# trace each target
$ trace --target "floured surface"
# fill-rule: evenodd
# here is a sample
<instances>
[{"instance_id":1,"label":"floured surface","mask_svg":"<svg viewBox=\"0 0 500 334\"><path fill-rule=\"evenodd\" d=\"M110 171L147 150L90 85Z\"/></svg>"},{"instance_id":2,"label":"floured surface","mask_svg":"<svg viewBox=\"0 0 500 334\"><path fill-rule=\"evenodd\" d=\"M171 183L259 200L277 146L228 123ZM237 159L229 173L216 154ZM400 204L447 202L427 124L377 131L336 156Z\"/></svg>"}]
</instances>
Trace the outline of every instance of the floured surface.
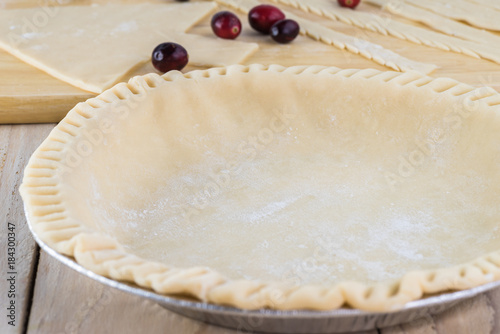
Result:
<instances>
[{"instance_id":1,"label":"floured surface","mask_svg":"<svg viewBox=\"0 0 500 334\"><path fill-rule=\"evenodd\" d=\"M453 4L439 1L421 0L405 0L405 1L415 5L432 11L446 17L449 17L456 20L464 21L472 25L477 27L496 31L500 31L500 22L499 24L500 14L498 11L482 6L477 5L464 0L458 0L453 2Z\"/></svg>"},{"instance_id":2,"label":"floured surface","mask_svg":"<svg viewBox=\"0 0 500 334\"><path fill-rule=\"evenodd\" d=\"M218 66L239 63L256 51L257 45L248 43L225 41L219 39L188 35L184 32L216 9L215 4L208 2L184 4L159 4L74 6L5 10L0 10L0 47L11 54L61 80L88 91L99 93L112 85L132 69L148 61L155 46L164 42L177 42L188 48L191 65ZM40 17L47 19L42 22L27 24L25 17ZM225 57L220 57L221 50L225 50Z\"/></svg>"},{"instance_id":3,"label":"floured surface","mask_svg":"<svg viewBox=\"0 0 500 334\"><path fill-rule=\"evenodd\" d=\"M478 213L478 208L487 195L500 196L498 189L492 190L487 178L477 175L450 176L437 182L427 172L400 188L394 195L376 177L377 165L365 161L356 154L345 154L345 166L326 156L328 151L292 158L277 154L262 154L266 160L242 165L242 173L233 177L226 188L214 187L208 171L217 166L216 159L211 159L172 180L164 183L140 209L119 205L109 206L99 201L91 203L98 208L97 214L108 223L103 229L117 235L129 251L142 257L168 263L178 267L208 265L233 279L284 280L290 277L299 277L302 284L326 284L349 280L373 282L397 279L409 271L417 269L435 269L469 261L485 252L496 250L500 236L497 223L500 215L490 208ZM188 215L182 209L187 204ZM464 194L461 189L472 189Z\"/></svg>"},{"instance_id":4,"label":"floured surface","mask_svg":"<svg viewBox=\"0 0 500 334\"><path fill-rule=\"evenodd\" d=\"M469 116L459 128L453 107L459 98L440 99L431 90L421 89L406 95L399 86L390 84L373 89L371 80L337 83L334 95L320 79L280 82L280 95L272 80L248 82L235 80L232 86L224 85L224 96L220 95L221 79L196 81L196 88L183 82L160 94L150 94L147 102L123 120L116 119L116 127L81 165L64 177L68 192L73 191L74 200L68 204L75 217L117 239L131 253L179 267L207 265L232 278L276 280L298 277L301 283L336 283L346 280L369 282L397 279L410 270L442 268L466 262L498 248L500 235L497 229L500 213L495 199L500 195L499 150L491 139L499 129L498 117L491 112ZM354 100L352 91L364 91L363 96ZM428 151L421 144L435 141ZM245 87L247 95L239 96L240 87ZM186 99L193 93L200 99ZM203 103L208 95L212 104Z\"/></svg>"},{"instance_id":5,"label":"floured surface","mask_svg":"<svg viewBox=\"0 0 500 334\"><path fill-rule=\"evenodd\" d=\"M4 52L0 52L0 104L2 108L0 115L0 123L59 122L74 105L89 98L91 94L69 85L48 75ZM392 50L404 57L439 66L432 74L436 77L450 77L476 87L489 86L498 90L500 86L500 67L492 62L434 48L407 42L396 38L358 29L346 24L310 14L301 13L292 9L293 13L324 27L330 27L329 31L350 35L360 43L364 39L383 46L387 50ZM361 56L300 36L292 43L285 45L276 44L270 39L254 33L244 16L240 16L244 29L236 41L230 41L230 46L238 42L259 43L259 50L245 60L243 64L273 64L278 63L285 66L317 64L345 68L368 68L385 69L381 66ZM188 32L215 40L209 22L211 18L207 17ZM155 71L149 61L131 73L124 76L121 80L127 80L130 76L141 75ZM5 9L14 7L27 6L39 7L36 0L8 1ZM355 12L368 12L383 15L378 8L363 1ZM89 4L87 0L73 0L71 4ZM189 71L197 68L189 65L184 71ZM229 53L218 52L217 61L221 56ZM401 17L393 16L394 20L402 21ZM283 9L288 10L288 6L280 5ZM137 0L130 0L125 3L137 2ZM357 49L364 49L356 43Z\"/></svg>"},{"instance_id":6,"label":"floured surface","mask_svg":"<svg viewBox=\"0 0 500 334\"><path fill-rule=\"evenodd\" d=\"M302 18L283 10L286 17L296 21L299 25L303 34L323 43L360 55L377 63L398 71L407 71L414 70L426 74L433 72L438 67L433 64L427 64L406 58L390 50L384 48L380 45L369 42L358 37L353 37L328 28L314 21ZM218 3L239 10L247 15L250 10L260 4L257 0L217 0Z\"/></svg>"},{"instance_id":7,"label":"floured surface","mask_svg":"<svg viewBox=\"0 0 500 334\"><path fill-rule=\"evenodd\" d=\"M495 0L467 0L468 2L473 3L477 5L493 8L497 10L500 10L500 4Z\"/></svg>"},{"instance_id":8,"label":"floured surface","mask_svg":"<svg viewBox=\"0 0 500 334\"><path fill-rule=\"evenodd\" d=\"M386 0L367 0L366 2L379 6L393 14L401 16L410 20L423 23L431 28L449 35L465 39L471 41L481 43L486 45L490 44L495 45L500 43L500 39L493 33L467 25L467 24L456 21L424 9L405 3L396 3Z\"/></svg>"},{"instance_id":9,"label":"floured surface","mask_svg":"<svg viewBox=\"0 0 500 334\"><path fill-rule=\"evenodd\" d=\"M342 8L335 3L327 0L274 0L274 1L295 7L304 11L327 17L335 21L339 21L369 30L378 32L384 35L389 35L418 44L421 44L447 51L451 51L464 54L473 57L487 59L500 64L500 55L495 48L490 45L485 45L449 36L430 30L409 24L397 21L390 18L372 14L358 10L352 10L348 8ZM232 0L235 1L244 1L242 0Z\"/></svg>"}]
</instances>

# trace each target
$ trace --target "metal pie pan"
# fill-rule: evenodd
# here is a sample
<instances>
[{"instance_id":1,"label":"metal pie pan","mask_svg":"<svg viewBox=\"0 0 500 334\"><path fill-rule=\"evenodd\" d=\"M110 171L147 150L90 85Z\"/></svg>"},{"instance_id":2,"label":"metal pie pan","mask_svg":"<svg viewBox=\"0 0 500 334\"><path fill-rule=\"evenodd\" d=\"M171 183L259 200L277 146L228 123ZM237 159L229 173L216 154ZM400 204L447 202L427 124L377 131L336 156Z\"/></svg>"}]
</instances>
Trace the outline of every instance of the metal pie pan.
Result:
<instances>
[{"instance_id":1,"label":"metal pie pan","mask_svg":"<svg viewBox=\"0 0 500 334\"><path fill-rule=\"evenodd\" d=\"M153 301L173 312L193 319L219 326L234 329L241 333L288 333L292 334L305 333L311 334L324 333L345 333L370 330L392 326L412 321L430 314L438 314L460 302L500 286L500 281L489 283L472 289L441 294L408 303L401 309L393 312L384 313L370 312L352 309L339 309L328 311L318 311L298 310L294 311L260 310L245 310L162 295L135 285L117 281L98 275L80 265L72 258L59 253L41 241L32 229L31 224L28 225L36 241L44 251L64 264L82 274L103 284Z\"/></svg>"}]
</instances>

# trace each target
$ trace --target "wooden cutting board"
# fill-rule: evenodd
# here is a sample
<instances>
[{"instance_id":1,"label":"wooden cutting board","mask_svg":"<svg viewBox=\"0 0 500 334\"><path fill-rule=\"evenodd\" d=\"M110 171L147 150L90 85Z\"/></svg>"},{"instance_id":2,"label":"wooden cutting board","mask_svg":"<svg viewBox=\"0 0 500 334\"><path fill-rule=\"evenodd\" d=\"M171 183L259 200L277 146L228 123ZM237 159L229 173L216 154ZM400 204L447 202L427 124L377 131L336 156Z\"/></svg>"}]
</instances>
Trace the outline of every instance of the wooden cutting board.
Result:
<instances>
[{"instance_id":1,"label":"wooden cutting board","mask_svg":"<svg viewBox=\"0 0 500 334\"><path fill-rule=\"evenodd\" d=\"M93 96L93 95L56 79L0 50L0 123L33 123L58 122L77 103ZM440 68L430 75L436 77L450 77L477 87L490 86L500 91L500 65L487 61L415 44L353 27L345 24L290 10L301 16L322 22L334 29L381 45L411 59L438 65ZM245 15L239 14L243 24L243 32L237 40L260 43L260 50L244 62L247 64L256 63L290 65L310 65L315 64L333 66L344 68L374 68L386 71L388 69L362 57L313 40L300 35L292 44L282 45L275 43L268 37L257 34L247 24ZM38 0L0 0L0 8L12 8L38 6ZM209 17L189 32L215 38L209 26ZM129 77L156 71L151 65L147 64L130 75ZM89 4L102 1L92 0L72 0L70 4ZM379 11L379 9L363 3L357 10ZM184 71L191 71L194 67L187 67Z\"/></svg>"}]
</instances>

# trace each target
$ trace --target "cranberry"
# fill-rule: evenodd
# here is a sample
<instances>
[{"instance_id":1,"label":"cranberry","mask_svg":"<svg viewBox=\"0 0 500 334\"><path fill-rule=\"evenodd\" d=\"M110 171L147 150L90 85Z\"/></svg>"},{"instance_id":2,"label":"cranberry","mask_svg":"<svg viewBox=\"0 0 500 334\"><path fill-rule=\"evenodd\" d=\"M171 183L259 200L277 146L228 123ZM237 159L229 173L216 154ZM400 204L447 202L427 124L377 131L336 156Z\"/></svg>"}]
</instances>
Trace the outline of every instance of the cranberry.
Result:
<instances>
[{"instance_id":1,"label":"cranberry","mask_svg":"<svg viewBox=\"0 0 500 334\"><path fill-rule=\"evenodd\" d=\"M211 24L212 29L215 34L219 37L225 39L234 39L240 35L241 31L241 23L236 15L228 11L222 11L217 13L212 17Z\"/></svg>"},{"instance_id":2,"label":"cranberry","mask_svg":"<svg viewBox=\"0 0 500 334\"><path fill-rule=\"evenodd\" d=\"M271 5L258 5L250 10L248 17L250 25L252 28L264 34L269 34L271 27L277 22L286 18L284 14L280 9Z\"/></svg>"},{"instance_id":3,"label":"cranberry","mask_svg":"<svg viewBox=\"0 0 500 334\"><path fill-rule=\"evenodd\" d=\"M157 46L154 50L152 54L152 62L155 68L159 71L165 73L172 70L176 70L180 71L187 65L189 57L187 52L185 48L178 44L170 42L166 43L163 43Z\"/></svg>"},{"instance_id":4,"label":"cranberry","mask_svg":"<svg viewBox=\"0 0 500 334\"><path fill-rule=\"evenodd\" d=\"M275 23L271 28L270 33L271 37L278 43L288 43L292 41L296 38L300 31L299 25L296 21L289 19L285 19Z\"/></svg>"},{"instance_id":5,"label":"cranberry","mask_svg":"<svg viewBox=\"0 0 500 334\"><path fill-rule=\"evenodd\" d=\"M340 6L345 7L347 7L353 9L360 3L360 0L337 0Z\"/></svg>"}]
</instances>

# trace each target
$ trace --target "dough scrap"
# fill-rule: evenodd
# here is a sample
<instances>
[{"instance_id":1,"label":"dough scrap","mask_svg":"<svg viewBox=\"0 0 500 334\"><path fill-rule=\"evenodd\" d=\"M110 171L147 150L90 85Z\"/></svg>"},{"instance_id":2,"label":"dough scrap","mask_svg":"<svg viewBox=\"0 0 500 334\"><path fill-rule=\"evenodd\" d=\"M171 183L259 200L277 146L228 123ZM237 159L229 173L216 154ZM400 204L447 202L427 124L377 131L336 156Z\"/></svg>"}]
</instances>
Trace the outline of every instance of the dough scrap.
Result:
<instances>
[{"instance_id":1,"label":"dough scrap","mask_svg":"<svg viewBox=\"0 0 500 334\"><path fill-rule=\"evenodd\" d=\"M476 58L483 58L494 62L500 64L500 51L495 46L481 44L449 36L426 29L399 22L387 17L383 17L369 13L339 7L336 3L328 0L272 0L274 1L295 7L303 11L326 17L335 21L339 21L372 31L380 33L384 35L389 35L418 44L463 54Z\"/></svg>"},{"instance_id":2,"label":"dough scrap","mask_svg":"<svg viewBox=\"0 0 500 334\"><path fill-rule=\"evenodd\" d=\"M433 64L428 64L411 60L381 46L362 39L343 34L312 21L297 16L291 13L284 11L287 18L292 19L298 22L301 28L301 33L326 44L334 46L342 50L346 49L350 52L360 55L377 63L398 71L405 71L414 70L428 75L438 67ZM215 0L220 4L237 9L247 14L254 6L261 4L255 0Z\"/></svg>"},{"instance_id":3,"label":"dough scrap","mask_svg":"<svg viewBox=\"0 0 500 334\"><path fill-rule=\"evenodd\" d=\"M133 68L149 61L152 51L156 45L169 41L176 42L184 46L188 51L191 65L200 65L224 66L241 62L258 49L257 44L238 42L185 34L184 32L215 10L216 4L211 2L179 4L148 4L126 5L120 4L84 6L42 7L24 9L0 10L0 48L55 77L72 85L97 94L110 87Z\"/></svg>"},{"instance_id":4,"label":"dough scrap","mask_svg":"<svg viewBox=\"0 0 500 334\"><path fill-rule=\"evenodd\" d=\"M451 36L457 37L487 45L500 45L500 37L487 31L475 28L470 26L442 16L421 8L400 1L388 0L365 0L365 2L379 6L393 14L398 15L410 20L422 23L436 30Z\"/></svg>"}]
</instances>

